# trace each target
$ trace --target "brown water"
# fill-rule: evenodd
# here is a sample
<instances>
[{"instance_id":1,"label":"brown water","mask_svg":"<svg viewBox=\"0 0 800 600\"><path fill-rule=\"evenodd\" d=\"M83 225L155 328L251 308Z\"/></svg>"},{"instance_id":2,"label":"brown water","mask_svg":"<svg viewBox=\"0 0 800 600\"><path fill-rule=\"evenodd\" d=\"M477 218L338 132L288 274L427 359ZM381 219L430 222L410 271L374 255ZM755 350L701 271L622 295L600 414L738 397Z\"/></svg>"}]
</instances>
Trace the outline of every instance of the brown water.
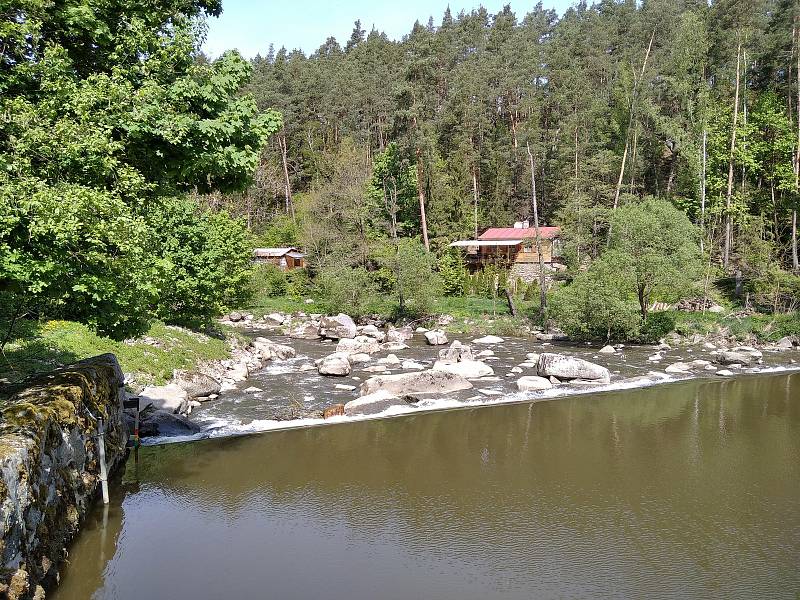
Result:
<instances>
[{"instance_id":1,"label":"brown water","mask_svg":"<svg viewBox=\"0 0 800 600\"><path fill-rule=\"evenodd\" d=\"M781 375L695 381L644 389L572 397L546 402L481 407L142 449L138 471L131 461L105 518L101 507L95 511L73 548L56 598L183 599L240 598L354 599L613 598L797 598L800 593L800 375Z\"/></svg>"}]
</instances>

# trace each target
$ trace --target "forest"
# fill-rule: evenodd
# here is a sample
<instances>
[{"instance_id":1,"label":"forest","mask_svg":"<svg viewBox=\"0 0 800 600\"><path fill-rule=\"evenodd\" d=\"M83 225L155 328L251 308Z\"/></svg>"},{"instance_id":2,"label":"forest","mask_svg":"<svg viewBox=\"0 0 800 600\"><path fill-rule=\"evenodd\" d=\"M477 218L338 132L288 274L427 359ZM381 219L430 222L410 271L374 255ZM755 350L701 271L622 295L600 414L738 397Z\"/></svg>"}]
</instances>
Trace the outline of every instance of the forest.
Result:
<instances>
[{"instance_id":1,"label":"forest","mask_svg":"<svg viewBox=\"0 0 800 600\"><path fill-rule=\"evenodd\" d=\"M205 328L227 310L251 307L259 298L316 299L319 309L365 314L376 306L398 318L417 318L435 312L435 300L445 297L496 297L508 288L529 303L526 314L544 327L558 326L576 337L640 340L668 331L675 323L651 312L654 303L696 299L744 314L795 314L800 298L797 218L800 196L800 8L793 0L608 0L577 3L560 15L539 3L523 15L506 8L423 16L400 41L375 30L367 32L358 21L343 46L332 36L311 54L265 45L264 53L248 61L234 51L209 59L201 50L209 22L225 8L216 0L162 0L147 5L117 0L99 8L82 0L24 0L4 10L0 64L0 337L0 349L14 340L21 325L73 320L115 340L142 334L156 321ZM519 287L500 269L471 275L448 243L535 217L539 224L561 226L566 272ZM307 254L308 269L288 274L250 265L253 247L296 246Z\"/></svg>"},{"instance_id":2,"label":"forest","mask_svg":"<svg viewBox=\"0 0 800 600\"><path fill-rule=\"evenodd\" d=\"M274 107L284 115L283 126L264 151L253 183L244 194L212 196L205 201L243 216L266 245L301 244L319 268L329 262L371 269L374 245L394 236L415 238L439 256L451 241L531 216L532 182L536 185L541 223L563 226L572 272L584 271L609 247L613 217L619 208L656 198L678 208L696 228L697 261L688 260L686 272L695 270L693 283L736 277L743 304L774 310L791 310L798 301L797 209L800 126L800 8L791 0L703 0L578 3L560 16L539 3L528 14L515 14L508 6L493 16L483 9L419 21L401 41L391 41L378 30L365 31L358 21L344 46L331 37L311 55L272 47L252 61L253 75L245 89L262 108Z\"/></svg>"}]
</instances>

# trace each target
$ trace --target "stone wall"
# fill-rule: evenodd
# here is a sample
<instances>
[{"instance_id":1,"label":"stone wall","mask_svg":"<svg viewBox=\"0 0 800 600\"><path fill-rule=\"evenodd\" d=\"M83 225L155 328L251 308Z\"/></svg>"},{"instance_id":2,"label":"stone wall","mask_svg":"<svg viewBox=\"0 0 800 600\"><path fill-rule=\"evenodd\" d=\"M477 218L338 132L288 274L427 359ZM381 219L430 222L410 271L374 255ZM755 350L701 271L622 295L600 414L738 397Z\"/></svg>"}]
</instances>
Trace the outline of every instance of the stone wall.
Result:
<instances>
[{"instance_id":1,"label":"stone wall","mask_svg":"<svg viewBox=\"0 0 800 600\"><path fill-rule=\"evenodd\" d=\"M106 458L110 473L123 461L128 433L122 422L123 375L115 356L107 354L45 374L35 376L15 387L0 404L0 599L44 598L45 590L57 582L59 568L66 555L66 547L77 531L82 518L98 496L100 484L96 417L104 419Z\"/></svg>"}]
</instances>

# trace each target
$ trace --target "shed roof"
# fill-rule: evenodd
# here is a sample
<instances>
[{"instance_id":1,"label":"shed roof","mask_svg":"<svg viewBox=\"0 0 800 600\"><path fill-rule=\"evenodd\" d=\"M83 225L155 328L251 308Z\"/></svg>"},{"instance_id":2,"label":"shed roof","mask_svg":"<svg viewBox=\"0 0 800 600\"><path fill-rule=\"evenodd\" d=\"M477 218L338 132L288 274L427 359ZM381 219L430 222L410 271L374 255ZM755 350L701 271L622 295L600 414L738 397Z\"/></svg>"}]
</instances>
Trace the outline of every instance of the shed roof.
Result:
<instances>
[{"instance_id":1,"label":"shed roof","mask_svg":"<svg viewBox=\"0 0 800 600\"><path fill-rule=\"evenodd\" d=\"M530 239L536 237L536 230L534 227L524 228L517 228L511 227L509 228L490 228L479 236L479 240L509 240ZM543 239L554 239L560 235L560 227L539 227L540 234Z\"/></svg>"},{"instance_id":2,"label":"shed roof","mask_svg":"<svg viewBox=\"0 0 800 600\"><path fill-rule=\"evenodd\" d=\"M523 239L495 240L482 240L464 240L452 242L449 246L452 247L463 247L480 246L484 247L493 246L513 246L522 243Z\"/></svg>"},{"instance_id":3,"label":"shed roof","mask_svg":"<svg viewBox=\"0 0 800 600\"><path fill-rule=\"evenodd\" d=\"M291 252L296 252L298 248L290 247L284 248L258 248L254 249L253 254L256 257L281 257Z\"/></svg>"}]
</instances>

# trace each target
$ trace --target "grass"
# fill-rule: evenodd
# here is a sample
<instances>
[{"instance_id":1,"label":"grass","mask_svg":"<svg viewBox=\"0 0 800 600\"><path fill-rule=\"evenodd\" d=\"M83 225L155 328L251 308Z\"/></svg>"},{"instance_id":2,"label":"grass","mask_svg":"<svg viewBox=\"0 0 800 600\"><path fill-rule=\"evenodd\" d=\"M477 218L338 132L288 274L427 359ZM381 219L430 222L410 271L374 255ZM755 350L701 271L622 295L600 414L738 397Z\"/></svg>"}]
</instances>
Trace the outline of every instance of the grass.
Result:
<instances>
[{"instance_id":1,"label":"grass","mask_svg":"<svg viewBox=\"0 0 800 600\"><path fill-rule=\"evenodd\" d=\"M729 315L718 313L696 313L674 312L677 333L687 336L695 334L707 335L716 334L727 337L733 337L742 342L774 342L786 336L800 336L800 313L776 314L755 314L744 316Z\"/></svg>"},{"instance_id":2,"label":"grass","mask_svg":"<svg viewBox=\"0 0 800 600\"><path fill-rule=\"evenodd\" d=\"M173 370L193 368L200 362L223 359L229 356L228 344L222 335L214 337L180 328L154 323L145 335L134 340L118 341L97 335L84 325L68 321L49 321L42 323L28 322L5 348L5 360L0 356L0 378L12 382L17 381L33 373L45 371L89 357L110 352L116 355L124 372L132 376L137 384L163 383L171 378Z\"/></svg>"}]
</instances>

